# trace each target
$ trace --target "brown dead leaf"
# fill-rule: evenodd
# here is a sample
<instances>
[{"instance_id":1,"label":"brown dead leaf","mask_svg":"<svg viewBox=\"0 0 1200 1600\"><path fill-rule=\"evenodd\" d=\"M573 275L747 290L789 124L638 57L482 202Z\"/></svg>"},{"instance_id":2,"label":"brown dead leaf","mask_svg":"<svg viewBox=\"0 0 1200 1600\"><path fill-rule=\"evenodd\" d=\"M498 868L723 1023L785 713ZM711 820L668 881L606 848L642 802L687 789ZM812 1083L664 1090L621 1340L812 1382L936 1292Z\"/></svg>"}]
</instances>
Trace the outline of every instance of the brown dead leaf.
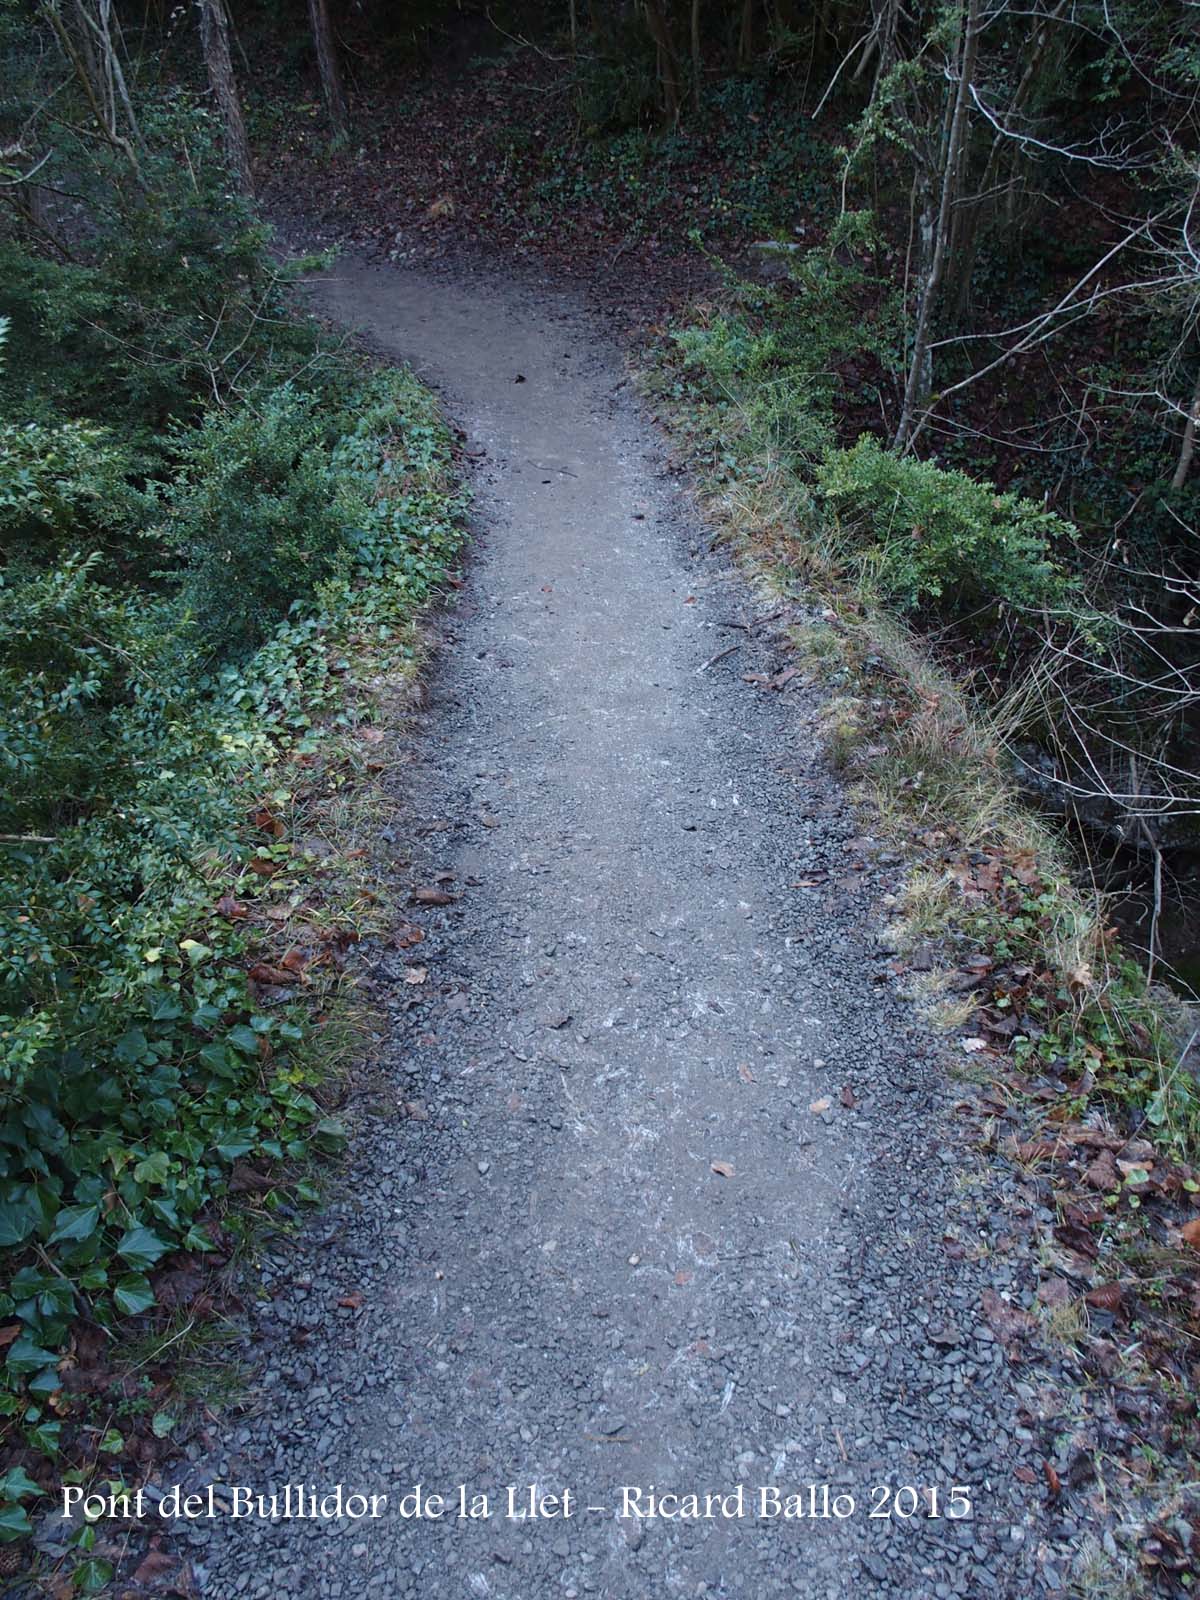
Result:
<instances>
[{"instance_id":1,"label":"brown dead leaf","mask_svg":"<svg viewBox=\"0 0 1200 1600\"><path fill-rule=\"evenodd\" d=\"M425 983L428 975L427 968L414 966L406 969L404 976L404 982L408 985L420 985Z\"/></svg>"},{"instance_id":2,"label":"brown dead leaf","mask_svg":"<svg viewBox=\"0 0 1200 1600\"><path fill-rule=\"evenodd\" d=\"M1099 1245L1087 1227L1081 1223L1068 1221L1055 1227L1053 1231L1056 1238L1069 1249L1088 1260L1095 1260L1099 1253Z\"/></svg>"},{"instance_id":3,"label":"brown dead leaf","mask_svg":"<svg viewBox=\"0 0 1200 1600\"><path fill-rule=\"evenodd\" d=\"M393 937L393 946L402 949L411 947L421 942L425 937L424 930L414 925L405 925L399 929Z\"/></svg>"},{"instance_id":4,"label":"brown dead leaf","mask_svg":"<svg viewBox=\"0 0 1200 1600\"><path fill-rule=\"evenodd\" d=\"M249 913L249 907L231 894L225 894L217 903L216 912L227 920L238 920L245 919Z\"/></svg>"},{"instance_id":5,"label":"brown dead leaf","mask_svg":"<svg viewBox=\"0 0 1200 1600\"><path fill-rule=\"evenodd\" d=\"M280 864L265 857L254 857L247 863L249 870L259 876L268 877L275 875L280 869Z\"/></svg>"},{"instance_id":6,"label":"brown dead leaf","mask_svg":"<svg viewBox=\"0 0 1200 1600\"><path fill-rule=\"evenodd\" d=\"M840 1103L844 1109L853 1109L858 1105L858 1101L852 1087L848 1084L842 1086L839 1096Z\"/></svg>"},{"instance_id":7,"label":"brown dead leaf","mask_svg":"<svg viewBox=\"0 0 1200 1600\"><path fill-rule=\"evenodd\" d=\"M257 809L252 813L252 821L256 827L276 838L282 837L285 831L285 827L282 821L276 817L270 809L264 806Z\"/></svg>"},{"instance_id":8,"label":"brown dead leaf","mask_svg":"<svg viewBox=\"0 0 1200 1600\"><path fill-rule=\"evenodd\" d=\"M1120 1309L1122 1302L1122 1288L1118 1282L1108 1282L1094 1287L1086 1293L1085 1298L1088 1304L1098 1309L1114 1313Z\"/></svg>"},{"instance_id":9,"label":"brown dead leaf","mask_svg":"<svg viewBox=\"0 0 1200 1600\"><path fill-rule=\"evenodd\" d=\"M359 738L368 744L375 745L381 744L385 736L383 730L376 727L371 726L367 727L361 727L358 731Z\"/></svg>"},{"instance_id":10,"label":"brown dead leaf","mask_svg":"<svg viewBox=\"0 0 1200 1600\"><path fill-rule=\"evenodd\" d=\"M997 1291L987 1287L982 1293L981 1305L984 1315L995 1333L1004 1341L1023 1335L1029 1331L1033 1325L1032 1320L1028 1314L1004 1299Z\"/></svg>"},{"instance_id":11,"label":"brown dead leaf","mask_svg":"<svg viewBox=\"0 0 1200 1600\"><path fill-rule=\"evenodd\" d=\"M421 886L414 890L411 897L414 902L421 904L435 906L444 906L454 903L455 897L444 890L433 886Z\"/></svg>"},{"instance_id":12,"label":"brown dead leaf","mask_svg":"<svg viewBox=\"0 0 1200 1600\"><path fill-rule=\"evenodd\" d=\"M735 1169L733 1164L727 1161L721 1160L714 1160L711 1164L711 1170L714 1174L727 1178L732 1178L735 1174Z\"/></svg>"},{"instance_id":13,"label":"brown dead leaf","mask_svg":"<svg viewBox=\"0 0 1200 1600\"><path fill-rule=\"evenodd\" d=\"M1018 882L1027 887L1040 886L1040 876L1037 870L1036 861L1033 851L1029 850L1019 850L1014 854L1012 862L1012 870Z\"/></svg>"},{"instance_id":14,"label":"brown dead leaf","mask_svg":"<svg viewBox=\"0 0 1200 1600\"><path fill-rule=\"evenodd\" d=\"M1043 1462L1043 1471L1049 1491L1051 1496L1056 1498L1061 1492L1061 1482L1058 1474L1052 1463L1048 1460Z\"/></svg>"},{"instance_id":15,"label":"brown dead leaf","mask_svg":"<svg viewBox=\"0 0 1200 1600\"><path fill-rule=\"evenodd\" d=\"M164 1577L175 1565L176 1557L168 1554L165 1550L149 1550L143 1558L142 1563L133 1576L134 1583L147 1584L153 1583L156 1578Z\"/></svg>"},{"instance_id":16,"label":"brown dead leaf","mask_svg":"<svg viewBox=\"0 0 1200 1600\"><path fill-rule=\"evenodd\" d=\"M1084 1179L1093 1188L1107 1192L1112 1192L1121 1188L1122 1180L1111 1151L1102 1149L1084 1171Z\"/></svg>"},{"instance_id":17,"label":"brown dead leaf","mask_svg":"<svg viewBox=\"0 0 1200 1600\"><path fill-rule=\"evenodd\" d=\"M355 1292L339 1297L337 1301L338 1307L354 1310L360 1309L364 1303L365 1298L362 1292L356 1290Z\"/></svg>"},{"instance_id":18,"label":"brown dead leaf","mask_svg":"<svg viewBox=\"0 0 1200 1600\"><path fill-rule=\"evenodd\" d=\"M1196 1249L1200 1249L1200 1219L1195 1219L1183 1225L1180 1231L1180 1237L1183 1242Z\"/></svg>"},{"instance_id":19,"label":"brown dead leaf","mask_svg":"<svg viewBox=\"0 0 1200 1600\"><path fill-rule=\"evenodd\" d=\"M752 1071L747 1064L743 1063L738 1065L738 1072L743 1081L748 1084L753 1084L756 1080Z\"/></svg>"},{"instance_id":20,"label":"brown dead leaf","mask_svg":"<svg viewBox=\"0 0 1200 1600\"><path fill-rule=\"evenodd\" d=\"M22 1331L20 1323L13 1323L0 1328L0 1348L5 1347L13 1342Z\"/></svg>"},{"instance_id":21,"label":"brown dead leaf","mask_svg":"<svg viewBox=\"0 0 1200 1600\"><path fill-rule=\"evenodd\" d=\"M680 1269L674 1274L674 1282L676 1286L682 1287L688 1284L693 1279L693 1274L690 1270Z\"/></svg>"},{"instance_id":22,"label":"brown dead leaf","mask_svg":"<svg viewBox=\"0 0 1200 1600\"><path fill-rule=\"evenodd\" d=\"M821 1115L830 1108L830 1101L826 1096L813 1101L810 1105L810 1112L815 1115Z\"/></svg>"},{"instance_id":23,"label":"brown dead leaf","mask_svg":"<svg viewBox=\"0 0 1200 1600\"><path fill-rule=\"evenodd\" d=\"M292 985L295 980L294 974L286 970L259 961L249 969L249 976L255 983L277 987L284 987Z\"/></svg>"}]
</instances>

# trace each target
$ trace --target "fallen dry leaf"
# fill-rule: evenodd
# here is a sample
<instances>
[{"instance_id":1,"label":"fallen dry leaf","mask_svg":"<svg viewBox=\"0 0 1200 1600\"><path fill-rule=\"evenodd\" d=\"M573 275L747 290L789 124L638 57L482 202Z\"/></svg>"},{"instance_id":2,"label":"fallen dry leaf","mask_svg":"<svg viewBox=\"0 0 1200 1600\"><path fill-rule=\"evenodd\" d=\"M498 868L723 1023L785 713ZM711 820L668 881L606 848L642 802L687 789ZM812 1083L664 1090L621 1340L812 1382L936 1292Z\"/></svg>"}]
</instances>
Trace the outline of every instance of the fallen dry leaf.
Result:
<instances>
[{"instance_id":1,"label":"fallen dry leaf","mask_svg":"<svg viewBox=\"0 0 1200 1600\"><path fill-rule=\"evenodd\" d=\"M22 1331L20 1322L0 1327L0 1348L7 1346L15 1340Z\"/></svg>"},{"instance_id":2,"label":"fallen dry leaf","mask_svg":"<svg viewBox=\"0 0 1200 1600\"><path fill-rule=\"evenodd\" d=\"M1098 1309L1116 1313L1122 1302L1122 1292L1121 1285L1115 1281L1096 1286L1087 1292L1085 1298L1088 1304Z\"/></svg>"},{"instance_id":3,"label":"fallen dry leaf","mask_svg":"<svg viewBox=\"0 0 1200 1600\"><path fill-rule=\"evenodd\" d=\"M433 886L421 886L414 890L411 898L415 902L422 904L436 906L445 906L453 903L455 897L444 890Z\"/></svg>"},{"instance_id":4,"label":"fallen dry leaf","mask_svg":"<svg viewBox=\"0 0 1200 1600\"><path fill-rule=\"evenodd\" d=\"M1200 1249L1200 1219L1195 1219L1185 1224L1180 1231L1181 1240L1196 1249Z\"/></svg>"},{"instance_id":5,"label":"fallen dry leaf","mask_svg":"<svg viewBox=\"0 0 1200 1600\"><path fill-rule=\"evenodd\" d=\"M817 1115L822 1114L830 1108L830 1101L826 1096L813 1101L810 1105L810 1113Z\"/></svg>"},{"instance_id":6,"label":"fallen dry leaf","mask_svg":"<svg viewBox=\"0 0 1200 1600\"><path fill-rule=\"evenodd\" d=\"M427 968L414 966L406 969L404 976L404 982L409 985L419 985L425 983L427 976Z\"/></svg>"},{"instance_id":7,"label":"fallen dry leaf","mask_svg":"<svg viewBox=\"0 0 1200 1600\"><path fill-rule=\"evenodd\" d=\"M338 1298L337 1303L338 1307L355 1310L360 1309L364 1302L364 1293L356 1291Z\"/></svg>"},{"instance_id":8,"label":"fallen dry leaf","mask_svg":"<svg viewBox=\"0 0 1200 1600\"><path fill-rule=\"evenodd\" d=\"M748 1084L752 1084L756 1081L753 1073L748 1065L742 1063L738 1065L738 1072L743 1081Z\"/></svg>"},{"instance_id":9,"label":"fallen dry leaf","mask_svg":"<svg viewBox=\"0 0 1200 1600\"><path fill-rule=\"evenodd\" d=\"M286 970L259 961L249 971L249 977L258 984L280 987L290 986L295 981L294 974Z\"/></svg>"},{"instance_id":10,"label":"fallen dry leaf","mask_svg":"<svg viewBox=\"0 0 1200 1600\"><path fill-rule=\"evenodd\" d=\"M727 1178L732 1178L735 1174L735 1169L732 1163L721 1160L714 1160L711 1164L711 1169L714 1174Z\"/></svg>"},{"instance_id":11,"label":"fallen dry leaf","mask_svg":"<svg viewBox=\"0 0 1200 1600\"><path fill-rule=\"evenodd\" d=\"M1027 1333L1033 1325L1031 1317L1021 1309L1005 1300L995 1290L988 1288L983 1291L981 1298L981 1309L993 1329L1003 1341Z\"/></svg>"},{"instance_id":12,"label":"fallen dry leaf","mask_svg":"<svg viewBox=\"0 0 1200 1600\"><path fill-rule=\"evenodd\" d=\"M133 1580L136 1584L145 1586L169 1572L176 1566L176 1558L166 1552L159 1550L150 1550L134 1572Z\"/></svg>"},{"instance_id":13,"label":"fallen dry leaf","mask_svg":"<svg viewBox=\"0 0 1200 1600\"><path fill-rule=\"evenodd\" d=\"M842 1087L839 1097L841 1105L847 1109L854 1109L858 1103L857 1098L851 1086L847 1084Z\"/></svg>"},{"instance_id":14,"label":"fallen dry leaf","mask_svg":"<svg viewBox=\"0 0 1200 1600\"><path fill-rule=\"evenodd\" d=\"M971 1037L960 1040L960 1048L965 1052L970 1054L979 1052L988 1048L986 1039L978 1037Z\"/></svg>"},{"instance_id":15,"label":"fallen dry leaf","mask_svg":"<svg viewBox=\"0 0 1200 1600\"><path fill-rule=\"evenodd\" d=\"M1092 1187L1103 1191L1112 1192L1121 1188L1122 1179L1110 1150L1105 1149L1100 1151L1084 1171L1084 1180Z\"/></svg>"},{"instance_id":16,"label":"fallen dry leaf","mask_svg":"<svg viewBox=\"0 0 1200 1600\"><path fill-rule=\"evenodd\" d=\"M231 894L226 894L218 901L216 909L219 915L229 920L238 920L245 919L249 913L249 907Z\"/></svg>"}]
</instances>

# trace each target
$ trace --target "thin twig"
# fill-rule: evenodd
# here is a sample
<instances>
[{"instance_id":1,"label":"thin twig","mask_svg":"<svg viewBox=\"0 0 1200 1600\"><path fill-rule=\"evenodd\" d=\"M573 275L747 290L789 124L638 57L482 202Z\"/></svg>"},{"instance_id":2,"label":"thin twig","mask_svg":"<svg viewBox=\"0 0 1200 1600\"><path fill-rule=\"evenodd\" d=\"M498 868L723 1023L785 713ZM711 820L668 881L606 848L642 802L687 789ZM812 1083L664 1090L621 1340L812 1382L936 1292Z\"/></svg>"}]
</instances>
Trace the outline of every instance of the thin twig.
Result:
<instances>
[{"instance_id":1,"label":"thin twig","mask_svg":"<svg viewBox=\"0 0 1200 1600\"><path fill-rule=\"evenodd\" d=\"M740 643L734 643L711 656L704 664L697 669L696 675L700 675L717 662L729 656L741 648Z\"/></svg>"}]
</instances>

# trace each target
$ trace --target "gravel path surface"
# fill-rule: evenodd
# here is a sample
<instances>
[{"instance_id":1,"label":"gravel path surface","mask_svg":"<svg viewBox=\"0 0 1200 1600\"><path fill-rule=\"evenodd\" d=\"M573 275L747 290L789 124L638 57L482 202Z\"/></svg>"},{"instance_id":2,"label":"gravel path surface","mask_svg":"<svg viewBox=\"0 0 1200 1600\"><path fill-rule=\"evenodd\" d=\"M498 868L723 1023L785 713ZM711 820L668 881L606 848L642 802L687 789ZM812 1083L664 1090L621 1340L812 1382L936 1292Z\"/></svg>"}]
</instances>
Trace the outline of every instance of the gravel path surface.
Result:
<instances>
[{"instance_id":1,"label":"gravel path surface","mask_svg":"<svg viewBox=\"0 0 1200 1600\"><path fill-rule=\"evenodd\" d=\"M293 1597L852 1596L1027 1596L1039 1593L1033 1499L1013 1471L1040 1462L1022 1425L1033 1397L979 1310L983 1290L1027 1292L1028 1264L982 1208L951 1126L956 1089L945 1056L895 991L877 935L880 897L897 878L821 759L814 728L821 695L795 681L781 694L742 681L780 666L778 621L752 626L765 607L721 558L626 383L620 357L584 313L551 289L345 264L319 290L327 310L438 385L477 462L477 546L418 729L397 732L409 761L395 826L397 895L449 873L450 906L397 908L427 930L420 947L380 954L395 1024L340 1196L299 1241L271 1253L253 1335L261 1366L254 1407L189 1478L267 1491L298 1483L390 1497L378 1519L201 1522L188 1544L205 1595ZM732 1497L711 1510L734 1512L699 1520L620 1516L623 1489ZM517 1497L569 1495L570 1516L507 1517L507 1485ZM443 1519L401 1517L400 1498L416 1484L449 1498ZM810 1517L809 1483L854 1498L850 1516ZM804 1517L759 1517L762 1488L802 1498ZM919 1511L875 1486L937 1490L938 1519ZM489 1518L458 1519L458 1485L489 1499ZM949 1517L954 1485L968 1489L971 1516ZM405 983L405 963L420 963L426 982Z\"/></svg>"}]
</instances>

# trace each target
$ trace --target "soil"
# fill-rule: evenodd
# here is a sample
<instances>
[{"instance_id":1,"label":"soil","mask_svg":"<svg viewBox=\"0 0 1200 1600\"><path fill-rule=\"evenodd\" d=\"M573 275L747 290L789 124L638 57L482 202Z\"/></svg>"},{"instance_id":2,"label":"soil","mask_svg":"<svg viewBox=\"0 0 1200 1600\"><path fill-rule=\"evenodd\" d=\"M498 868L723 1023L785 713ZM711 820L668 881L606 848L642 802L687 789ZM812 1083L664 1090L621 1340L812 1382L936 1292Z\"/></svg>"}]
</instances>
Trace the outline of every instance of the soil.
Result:
<instances>
[{"instance_id":1,"label":"soil","mask_svg":"<svg viewBox=\"0 0 1200 1600\"><path fill-rule=\"evenodd\" d=\"M1032 1329L1036 1266L1012 1222L1024 1203L1013 1178L981 1177L965 1138L950 1050L898 995L879 932L901 865L877 845L821 754L824 689L779 673L788 618L732 571L634 394L610 334L561 286L488 272L443 275L346 260L314 290L320 307L438 387L475 466L474 550L418 722L389 730L402 771L388 828L396 936L366 956L393 1022L369 1068L347 1170L332 1204L298 1239L269 1249L246 1349L257 1365L246 1413L185 1467L186 1486L281 1492L286 1483L389 1496L378 1519L197 1521L184 1537L197 1588L211 1597L783 1595L1028 1596L1061 1590L1081 1527L1066 1510L1047 1516L1038 1437L1043 1379L1014 1361ZM704 1519L622 1516L655 1493L731 1496ZM570 1516L508 1517L508 1486L517 1501L570 1494ZM401 1496L446 1495L445 1518L402 1516ZM764 1494L803 1495L801 1516L758 1517ZM458 1485L489 1499L489 1518L458 1519ZM850 1513L821 1517L824 1484Z\"/></svg>"}]
</instances>

